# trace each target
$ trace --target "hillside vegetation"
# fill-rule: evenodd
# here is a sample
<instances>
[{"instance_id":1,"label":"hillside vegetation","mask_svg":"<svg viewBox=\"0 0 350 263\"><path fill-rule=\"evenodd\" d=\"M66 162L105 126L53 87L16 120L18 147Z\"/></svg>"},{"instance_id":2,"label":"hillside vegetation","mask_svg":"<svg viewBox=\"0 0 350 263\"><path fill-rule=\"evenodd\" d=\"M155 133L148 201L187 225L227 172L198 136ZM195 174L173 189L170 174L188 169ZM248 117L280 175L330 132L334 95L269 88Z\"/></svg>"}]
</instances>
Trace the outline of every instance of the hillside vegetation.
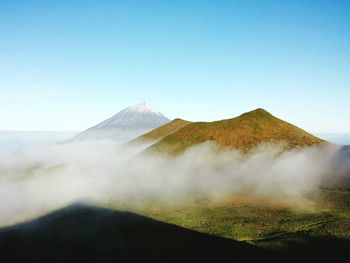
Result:
<instances>
[{"instance_id":1,"label":"hillside vegetation","mask_svg":"<svg viewBox=\"0 0 350 263\"><path fill-rule=\"evenodd\" d=\"M328 249L332 249L332 246L336 246L336 239L346 241L349 245L350 231L350 214L349 209L350 193L337 191L321 190L312 197L286 200L271 199L267 198L239 195L229 197L221 202L209 204L204 202L185 207L180 207L176 209L149 209L143 213L154 219L174 224L197 231L240 241L245 241L260 247L266 247L274 249L280 249L285 252L294 248L291 243L301 246L315 245L317 240L324 242L331 240Z\"/></svg>"},{"instance_id":2,"label":"hillside vegetation","mask_svg":"<svg viewBox=\"0 0 350 263\"><path fill-rule=\"evenodd\" d=\"M164 138L165 137L186 126L192 122L184 120L179 118L178 118L166 124L140 136L130 142L130 144L157 141Z\"/></svg>"},{"instance_id":3,"label":"hillside vegetation","mask_svg":"<svg viewBox=\"0 0 350 263\"><path fill-rule=\"evenodd\" d=\"M265 110L261 108L245 113L235 118L211 122L197 122L189 124L168 135L150 147L147 152L164 152L172 154L177 154L182 152L189 147L207 141L214 141L219 147L235 149L239 149L244 151L249 150L262 143L280 143L285 144L287 148L292 148L309 146L323 144L325 141L316 137L297 127L289 123L275 117Z\"/></svg>"}]
</instances>

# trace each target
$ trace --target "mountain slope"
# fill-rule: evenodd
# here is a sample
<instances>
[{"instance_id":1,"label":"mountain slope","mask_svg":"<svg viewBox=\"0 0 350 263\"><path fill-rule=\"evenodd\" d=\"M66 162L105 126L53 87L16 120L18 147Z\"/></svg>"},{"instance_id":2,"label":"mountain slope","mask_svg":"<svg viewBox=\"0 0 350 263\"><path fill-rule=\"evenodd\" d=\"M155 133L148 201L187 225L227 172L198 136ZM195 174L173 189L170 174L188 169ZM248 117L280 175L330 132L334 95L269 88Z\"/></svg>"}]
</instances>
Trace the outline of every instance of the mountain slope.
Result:
<instances>
[{"instance_id":1,"label":"mountain slope","mask_svg":"<svg viewBox=\"0 0 350 263\"><path fill-rule=\"evenodd\" d=\"M124 109L108 119L82 132L75 136L72 140L111 139L120 142L125 142L153 129L165 124L169 122L170 120L160 113L145 103L141 103Z\"/></svg>"},{"instance_id":2,"label":"mountain slope","mask_svg":"<svg viewBox=\"0 0 350 263\"><path fill-rule=\"evenodd\" d=\"M170 122L165 124L164 125L153 130L138 137L130 142L130 144L138 143L153 142L157 141L164 138L165 137L180 129L191 123L190 121L182 120L184 119L177 118Z\"/></svg>"},{"instance_id":3,"label":"mountain slope","mask_svg":"<svg viewBox=\"0 0 350 263\"><path fill-rule=\"evenodd\" d=\"M315 145L326 142L289 123L275 117L263 109L257 109L243 114L235 118L211 122L197 122L190 124L167 136L150 147L148 151L164 152L174 154L179 153L191 146L207 141L215 141L218 146L226 148L233 148L246 151L262 143L282 143L291 148Z\"/></svg>"},{"instance_id":4,"label":"mountain slope","mask_svg":"<svg viewBox=\"0 0 350 263\"><path fill-rule=\"evenodd\" d=\"M234 257L234 262L267 261L272 261L273 252L250 244L187 229L133 213L113 210L81 204L77 204L53 212L47 215L22 224L0 229L0 246L2 262L73 262L95 262L181 262L231 262Z\"/></svg>"}]
</instances>

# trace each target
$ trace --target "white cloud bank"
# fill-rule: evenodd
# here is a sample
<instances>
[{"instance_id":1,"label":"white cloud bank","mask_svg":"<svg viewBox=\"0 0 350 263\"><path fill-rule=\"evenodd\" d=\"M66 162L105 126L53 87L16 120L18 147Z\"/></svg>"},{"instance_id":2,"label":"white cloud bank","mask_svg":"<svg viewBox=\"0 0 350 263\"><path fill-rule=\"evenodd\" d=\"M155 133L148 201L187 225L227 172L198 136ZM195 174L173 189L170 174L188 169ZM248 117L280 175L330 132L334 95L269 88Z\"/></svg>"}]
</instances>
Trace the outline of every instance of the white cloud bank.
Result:
<instances>
[{"instance_id":1,"label":"white cloud bank","mask_svg":"<svg viewBox=\"0 0 350 263\"><path fill-rule=\"evenodd\" d=\"M237 151L219 151L212 143L206 143L193 147L184 153L173 158L157 155L149 156L137 155L141 148L126 148L109 141L90 142L56 145L0 155L0 225L16 222L82 200L87 200L95 203L118 202L128 203L132 205L142 205L150 201L155 201L170 205L180 201L201 198L213 200L237 193L247 193L268 196L302 196L316 190L323 178L329 176L334 168L334 161L337 155L339 147L310 148L285 152L281 146L263 145L258 147L246 156Z\"/></svg>"}]
</instances>

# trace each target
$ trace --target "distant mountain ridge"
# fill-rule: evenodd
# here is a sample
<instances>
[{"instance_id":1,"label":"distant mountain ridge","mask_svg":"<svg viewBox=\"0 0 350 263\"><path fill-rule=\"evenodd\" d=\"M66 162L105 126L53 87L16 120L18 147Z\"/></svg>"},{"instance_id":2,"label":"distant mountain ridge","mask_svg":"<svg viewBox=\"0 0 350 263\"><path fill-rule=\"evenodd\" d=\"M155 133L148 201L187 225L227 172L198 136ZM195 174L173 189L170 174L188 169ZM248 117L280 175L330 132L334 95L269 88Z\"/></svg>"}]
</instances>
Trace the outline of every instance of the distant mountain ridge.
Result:
<instances>
[{"instance_id":1,"label":"distant mountain ridge","mask_svg":"<svg viewBox=\"0 0 350 263\"><path fill-rule=\"evenodd\" d=\"M162 114L144 102L144 103L137 104L126 108L104 121L80 133L71 139L74 141L78 140L96 140L107 139L121 142L125 142L130 140L153 129L168 123L170 120Z\"/></svg>"},{"instance_id":2,"label":"distant mountain ridge","mask_svg":"<svg viewBox=\"0 0 350 263\"><path fill-rule=\"evenodd\" d=\"M194 145L202 143L206 141L214 141L220 147L225 148L238 149L246 151L251 149L262 143L275 143L284 144L289 148L303 147L322 144L326 142L289 123L275 117L264 109L261 108L245 113L235 118L211 122L194 122L183 127L163 138L148 148L147 152L163 152L173 154L181 153L188 148Z\"/></svg>"},{"instance_id":3,"label":"distant mountain ridge","mask_svg":"<svg viewBox=\"0 0 350 263\"><path fill-rule=\"evenodd\" d=\"M172 121L160 127L154 129L149 132L142 135L129 142L129 145L133 144L142 143L150 143L155 142L169 135L174 132L191 123L193 122L188 121L178 118L177 118Z\"/></svg>"}]
</instances>

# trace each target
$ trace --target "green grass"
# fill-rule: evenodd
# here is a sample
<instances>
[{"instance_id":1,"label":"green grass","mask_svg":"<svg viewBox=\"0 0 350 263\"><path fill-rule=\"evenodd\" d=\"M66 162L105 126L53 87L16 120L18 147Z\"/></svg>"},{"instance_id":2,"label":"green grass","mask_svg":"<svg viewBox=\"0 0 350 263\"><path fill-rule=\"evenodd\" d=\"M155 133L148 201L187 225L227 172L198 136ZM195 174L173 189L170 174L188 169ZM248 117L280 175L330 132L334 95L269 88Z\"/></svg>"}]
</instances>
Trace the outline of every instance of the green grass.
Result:
<instances>
[{"instance_id":1,"label":"green grass","mask_svg":"<svg viewBox=\"0 0 350 263\"><path fill-rule=\"evenodd\" d=\"M182 152L191 146L202 143L206 141L215 141L220 148L224 148L239 149L245 151L249 150L262 143L273 143L284 144L288 148L302 147L316 145L325 143L326 142L287 122L279 119L262 109L256 109L235 118L211 122L196 122L188 124L166 136L150 147L148 152L160 152L173 154L177 154Z\"/></svg>"},{"instance_id":2,"label":"green grass","mask_svg":"<svg viewBox=\"0 0 350 263\"><path fill-rule=\"evenodd\" d=\"M247 198L235 197L227 201L215 204L196 204L175 208L158 208L146 209L138 212L157 220L177 225L189 229L209 234L241 241L246 241L262 247L278 249L288 246L288 242L292 239L296 242L303 242L309 238L313 237L322 238L335 238L350 239L350 213L348 203L350 199L350 194L336 191L321 191L316 200L307 200L306 204L300 205L303 200L293 200L297 205L290 203L278 203L270 200L266 200ZM324 202L325 198L329 201Z\"/></svg>"},{"instance_id":3,"label":"green grass","mask_svg":"<svg viewBox=\"0 0 350 263\"><path fill-rule=\"evenodd\" d=\"M178 118L166 124L140 136L136 138L128 143L130 145L136 144L138 143L153 142L157 141L169 135L183 127L184 127L192 122L184 120L182 119Z\"/></svg>"},{"instance_id":4,"label":"green grass","mask_svg":"<svg viewBox=\"0 0 350 263\"><path fill-rule=\"evenodd\" d=\"M216 262L220 259L224 262L247 262L257 261L278 262L337 262L347 256L350 245L350 214L348 204L350 193L346 192L326 190L308 199L290 199L286 200L247 196L233 196L220 202L210 203L205 201L172 207L162 207L153 203L147 208L133 209L135 213L120 211L116 204L112 203L113 209L109 209L87 205L74 205L58 210L34 220L6 228L0 229L0 248L4 262L69 262L72 258L87 262L138 262L147 260L153 262Z\"/></svg>"}]
</instances>

